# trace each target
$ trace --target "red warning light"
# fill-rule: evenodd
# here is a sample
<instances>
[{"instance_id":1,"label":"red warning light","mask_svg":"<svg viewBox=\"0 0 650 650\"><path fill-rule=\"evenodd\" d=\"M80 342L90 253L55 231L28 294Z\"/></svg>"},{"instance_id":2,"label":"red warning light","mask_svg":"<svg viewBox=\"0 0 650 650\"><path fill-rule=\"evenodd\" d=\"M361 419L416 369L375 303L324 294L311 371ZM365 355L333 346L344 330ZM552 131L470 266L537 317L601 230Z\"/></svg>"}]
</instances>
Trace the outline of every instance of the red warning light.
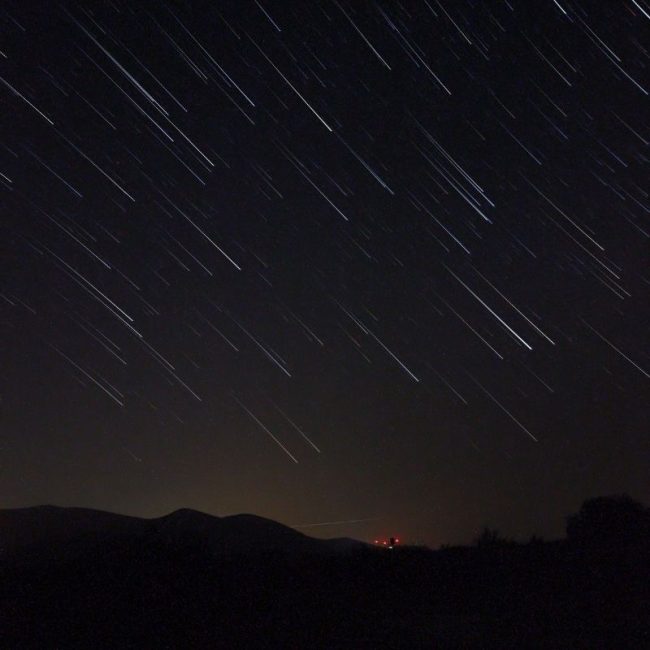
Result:
<instances>
[{"instance_id":1,"label":"red warning light","mask_svg":"<svg viewBox=\"0 0 650 650\"><path fill-rule=\"evenodd\" d=\"M381 540L375 539L373 544L386 546L392 549L394 546L400 543L400 538L394 538L392 537L387 540Z\"/></svg>"}]
</instances>

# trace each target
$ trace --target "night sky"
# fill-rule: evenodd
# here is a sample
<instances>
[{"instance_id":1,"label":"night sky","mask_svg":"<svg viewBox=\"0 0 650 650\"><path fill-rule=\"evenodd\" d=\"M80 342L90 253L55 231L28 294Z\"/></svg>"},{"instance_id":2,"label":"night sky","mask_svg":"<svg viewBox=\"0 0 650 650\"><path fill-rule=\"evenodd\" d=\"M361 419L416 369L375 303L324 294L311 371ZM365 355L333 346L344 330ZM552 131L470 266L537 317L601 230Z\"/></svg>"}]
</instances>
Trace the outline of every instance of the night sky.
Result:
<instances>
[{"instance_id":1,"label":"night sky","mask_svg":"<svg viewBox=\"0 0 650 650\"><path fill-rule=\"evenodd\" d=\"M67 4L7 0L0 11L0 183L0 507L55 503L154 517L184 506L219 515L252 511L320 536L348 535L363 539L390 534L430 544L469 542L486 523L511 536L561 536L565 517L590 496L626 492L648 504L650 348L648 150L650 7L646 0L584 1L283 2L255 0L136 3L119 0Z\"/></svg>"}]
</instances>

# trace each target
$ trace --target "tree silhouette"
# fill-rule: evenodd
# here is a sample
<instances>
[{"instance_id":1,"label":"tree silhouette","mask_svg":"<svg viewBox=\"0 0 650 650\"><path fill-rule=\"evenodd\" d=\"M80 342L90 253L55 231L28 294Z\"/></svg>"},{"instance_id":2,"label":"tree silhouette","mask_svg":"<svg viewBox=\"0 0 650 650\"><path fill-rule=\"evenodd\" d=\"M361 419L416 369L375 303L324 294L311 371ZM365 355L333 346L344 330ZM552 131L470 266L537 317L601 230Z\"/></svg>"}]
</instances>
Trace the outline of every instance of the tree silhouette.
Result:
<instances>
[{"instance_id":1,"label":"tree silhouette","mask_svg":"<svg viewBox=\"0 0 650 650\"><path fill-rule=\"evenodd\" d=\"M566 530L568 540L576 543L607 547L625 545L650 539L650 511L641 504L627 495L617 495L597 497L584 501L578 513L568 516Z\"/></svg>"},{"instance_id":2,"label":"tree silhouette","mask_svg":"<svg viewBox=\"0 0 650 650\"><path fill-rule=\"evenodd\" d=\"M498 530L489 528L488 526L485 526L478 537L474 541L475 545L481 547L502 545L510 542L501 536Z\"/></svg>"}]
</instances>

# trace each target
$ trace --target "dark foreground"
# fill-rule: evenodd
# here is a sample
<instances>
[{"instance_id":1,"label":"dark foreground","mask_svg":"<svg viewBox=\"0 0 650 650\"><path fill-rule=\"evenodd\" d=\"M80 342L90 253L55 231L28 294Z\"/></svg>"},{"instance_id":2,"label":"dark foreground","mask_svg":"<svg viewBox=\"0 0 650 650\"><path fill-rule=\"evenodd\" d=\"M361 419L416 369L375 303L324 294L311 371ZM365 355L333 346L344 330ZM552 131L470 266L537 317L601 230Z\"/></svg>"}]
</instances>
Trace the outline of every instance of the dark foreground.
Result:
<instances>
[{"instance_id":1,"label":"dark foreground","mask_svg":"<svg viewBox=\"0 0 650 650\"><path fill-rule=\"evenodd\" d=\"M474 547L437 550L355 548L328 554L303 554L279 550L243 555L216 556L199 538L172 539L154 535L124 535L110 539L93 539L59 548L40 547L2 564L0 579L0 648L253 648L352 648L650 648L650 557L647 544L637 542L621 547L587 547L565 541L516 544L501 542Z\"/></svg>"}]
</instances>

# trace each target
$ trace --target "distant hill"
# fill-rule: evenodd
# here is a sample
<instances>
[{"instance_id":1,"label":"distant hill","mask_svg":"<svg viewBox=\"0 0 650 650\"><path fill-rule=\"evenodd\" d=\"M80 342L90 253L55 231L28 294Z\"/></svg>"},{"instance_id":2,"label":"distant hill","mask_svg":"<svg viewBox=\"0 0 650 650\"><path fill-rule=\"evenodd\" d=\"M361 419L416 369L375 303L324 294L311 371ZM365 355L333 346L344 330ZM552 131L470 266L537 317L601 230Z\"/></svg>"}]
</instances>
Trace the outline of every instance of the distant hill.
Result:
<instances>
[{"instance_id":1,"label":"distant hill","mask_svg":"<svg viewBox=\"0 0 650 650\"><path fill-rule=\"evenodd\" d=\"M45 546L50 552L100 544L117 539L141 539L179 546L199 546L206 552L217 555L245 555L284 552L291 554L328 554L344 552L366 546L363 542L346 538L330 539L316 539L269 519L248 514L218 517L190 509L181 509L159 518L145 519L90 509L47 505L28 508L0 510L0 560L43 551Z\"/></svg>"},{"instance_id":2,"label":"distant hill","mask_svg":"<svg viewBox=\"0 0 650 650\"><path fill-rule=\"evenodd\" d=\"M113 535L139 535L144 533L146 526L146 520L97 510L81 508L68 508L47 505L17 509L0 509L0 554L11 554L23 549L46 544L50 546L69 543L81 540L101 540Z\"/></svg>"}]
</instances>

